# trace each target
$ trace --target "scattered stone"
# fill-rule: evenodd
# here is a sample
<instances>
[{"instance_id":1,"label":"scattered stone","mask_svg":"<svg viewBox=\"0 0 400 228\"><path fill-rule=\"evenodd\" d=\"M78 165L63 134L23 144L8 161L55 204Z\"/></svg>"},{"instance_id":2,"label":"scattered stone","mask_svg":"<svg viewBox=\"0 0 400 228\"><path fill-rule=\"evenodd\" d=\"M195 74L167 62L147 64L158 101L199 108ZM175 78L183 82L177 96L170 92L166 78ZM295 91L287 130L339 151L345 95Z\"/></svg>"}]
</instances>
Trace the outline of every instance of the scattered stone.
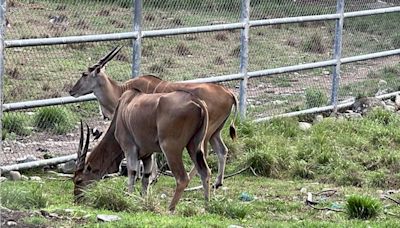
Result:
<instances>
[{"instance_id":1,"label":"scattered stone","mask_svg":"<svg viewBox=\"0 0 400 228\"><path fill-rule=\"evenodd\" d=\"M23 163L35 161L38 161L39 159L32 155L28 155L25 157L17 160L17 163Z\"/></svg>"},{"instance_id":2,"label":"scattered stone","mask_svg":"<svg viewBox=\"0 0 400 228\"><path fill-rule=\"evenodd\" d=\"M6 225L9 226L17 226L18 225L17 222L13 221L14 220L10 220L6 222Z\"/></svg>"},{"instance_id":3,"label":"scattered stone","mask_svg":"<svg viewBox=\"0 0 400 228\"><path fill-rule=\"evenodd\" d=\"M69 161L65 163L59 164L57 167L60 173L61 172L65 174L73 174L75 170L75 161L73 160L71 161Z\"/></svg>"},{"instance_id":4,"label":"scattered stone","mask_svg":"<svg viewBox=\"0 0 400 228\"><path fill-rule=\"evenodd\" d=\"M164 199L168 196L164 193L163 193L159 196L163 199Z\"/></svg>"},{"instance_id":5,"label":"scattered stone","mask_svg":"<svg viewBox=\"0 0 400 228\"><path fill-rule=\"evenodd\" d=\"M348 119L351 119L362 118L362 115L359 113L354 112L351 110L347 110L345 114L344 112L344 117Z\"/></svg>"},{"instance_id":6,"label":"scattered stone","mask_svg":"<svg viewBox=\"0 0 400 228\"><path fill-rule=\"evenodd\" d=\"M396 107L391 105L386 105L385 104L384 109L388 111L395 112L396 111Z\"/></svg>"},{"instance_id":7,"label":"scattered stone","mask_svg":"<svg viewBox=\"0 0 400 228\"><path fill-rule=\"evenodd\" d=\"M11 171L9 172L10 178L11 180L16 181L21 180L22 176L21 176L20 172L16 171Z\"/></svg>"},{"instance_id":8,"label":"scattered stone","mask_svg":"<svg viewBox=\"0 0 400 228\"><path fill-rule=\"evenodd\" d=\"M7 180L7 178L5 177L0 177L0 182L3 182Z\"/></svg>"},{"instance_id":9,"label":"scattered stone","mask_svg":"<svg viewBox=\"0 0 400 228\"><path fill-rule=\"evenodd\" d=\"M21 175L21 180L25 181L30 180L28 179L30 178L25 175Z\"/></svg>"},{"instance_id":10,"label":"scattered stone","mask_svg":"<svg viewBox=\"0 0 400 228\"><path fill-rule=\"evenodd\" d=\"M45 148L40 147L35 150L37 151L42 152L46 152L50 151L46 148Z\"/></svg>"},{"instance_id":11,"label":"scattered stone","mask_svg":"<svg viewBox=\"0 0 400 228\"><path fill-rule=\"evenodd\" d=\"M101 215L97 215L97 219L100 221L106 222L117 221L121 219L119 216L113 215L105 215L99 214Z\"/></svg>"},{"instance_id":12,"label":"scattered stone","mask_svg":"<svg viewBox=\"0 0 400 228\"><path fill-rule=\"evenodd\" d=\"M356 100L352 107L352 109L355 113L356 112L364 114L371 110L372 108L377 107L382 107L382 109L385 105L385 103L381 100L377 98L373 97L363 97L357 100Z\"/></svg>"},{"instance_id":13,"label":"scattered stone","mask_svg":"<svg viewBox=\"0 0 400 228\"><path fill-rule=\"evenodd\" d=\"M320 115L316 115L314 119L314 123L318 123L323 121L324 118L323 115L319 114Z\"/></svg>"},{"instance_id":14,"label":"scattered stone","mask_svg":"<svg viewBox=\"0 0 400 228\"><path fill-rule=\"evenodd\" d=\"M310 130L309 129L313 126L309 123L305 122L299 122L299 128L304 131Z\"/></svg>"},{"instance_id":15,"label":"scattered stone","mask_svg":"<svg viewBox=\"0 0 400 228\"><path fill-rule=\"evenodd\" d=\"M386 87L388 83L386 82L388 81L383 80L379 80L378 85L378 86L382 88L382 87Z\"/></svg>"},{"instance_id":16,"label":"scattered stone","mask_svg":"<svg viewBox=\"0 0 400 228\"><path fill-rule=\"evenodd\" d=\"M236 225L232 224L234 225L229 225L228 228L243 228L243 227L239 225Z\"/></svg>"},{"instance_id":17,"label":"scattered stone","mask_svg":"<svg viewBox=\"0 0 400 228\"><path fill-rule=\"evenodd\" d=\"M307 193L307 188L304 187L300 189L300 192L303 193Z\"/></svg>"},{"instance_id":18,"label":"scattered stone","mask_svg":"<svg viewBox=\"0 0 400 228\"><path fill-rule=\"evenodd\" d=\"M329 75L330 73L330 72L326 70L322 72L324 75Z\"/></svg>"},{"instance_id":19,"label":"scattered stone","mask_svg":"<svg viewBox=\"0 0 400 228\"><path fill-rule=\"evenodd\" d=\"M288 101L284 100L275 100L271 102L273 105L280 105L288 103Z\"/></svg>"},{"instance_id":20,"label":"scattered stone","mask_svg":"<svg viewBox=\"0 0 400 228\"><path fill-rule=\"evenodd\" d=\"M400 95L396 95L395 98L395 103L398 108L400 108Z\"/></svg>"},{"instance_id":21,"label":"scattered stone","mask_svg":"<svg viewBox=\"0 0 400 228\"><path fill-rule=\"evenodd\" d=\"M41 181L42 179L40 177L36 176L32 176L31 175L30 180L35 181Z\"/></svg>"}]
</instances>

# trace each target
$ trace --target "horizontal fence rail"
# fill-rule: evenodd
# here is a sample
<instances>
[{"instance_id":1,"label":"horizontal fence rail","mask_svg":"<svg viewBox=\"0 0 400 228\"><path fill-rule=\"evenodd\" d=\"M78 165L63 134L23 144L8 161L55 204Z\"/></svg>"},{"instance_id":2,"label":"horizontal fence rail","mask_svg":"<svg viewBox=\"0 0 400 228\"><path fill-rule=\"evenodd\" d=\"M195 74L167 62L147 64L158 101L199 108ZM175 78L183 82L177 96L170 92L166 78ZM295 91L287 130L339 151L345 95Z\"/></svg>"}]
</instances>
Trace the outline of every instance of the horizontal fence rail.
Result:
<instances>
[{"instance_id":1,"label":"horizontal fence rail","mask_svg":"<svg viewBox=\"0 0 400 228\"><path fill-rule=\"evenodd\" d=\"M76 98L70 96L66 97L46 99L40 100L20 102L14 103L3 104L3 111L7 112L12 111L46 106L67 104L87 101L96 100L96 97L92 94ZM248 77L253 78L277 74L287 73L310 69L326 67L335 65L337 61L335 60L329 60L313 63L302 64L293 66L282 67L258 71L248 72ZM369 54L350 57L342 58L340 60L342 64L346 64L355 62L377 58L386 57L396 55L400 55L400 48L395 50L386 51L375 53ZM180 82L184 83L186 82L195 83L211 83L224 82L243 79L244 75L242 74L231 74L233 75L215 76L195 79L183 81Z\"/></svg>"}]
</instances>

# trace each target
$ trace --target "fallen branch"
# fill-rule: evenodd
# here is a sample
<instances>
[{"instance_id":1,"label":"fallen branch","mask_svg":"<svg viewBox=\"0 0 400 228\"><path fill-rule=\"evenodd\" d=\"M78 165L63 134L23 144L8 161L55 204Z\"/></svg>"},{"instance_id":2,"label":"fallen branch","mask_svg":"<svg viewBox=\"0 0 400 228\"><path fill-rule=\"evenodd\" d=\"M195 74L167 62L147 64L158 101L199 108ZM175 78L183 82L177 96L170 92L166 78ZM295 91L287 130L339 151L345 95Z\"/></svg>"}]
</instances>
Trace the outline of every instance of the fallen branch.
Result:
<instances>
[{"instance_id":1,"label":"fallen branch","mask_svg":"<svg viewBox=\"0 0 400 228\"><path fill-rule=\"evenodd\" d=\"M341 212L346 213L344 210L332 208L326 207L315 207L312 203L315 203L315 202L310 203L312 202L309 202L307 199L306 201L306 205L314 209L319 210L325 210L337 212Z\"/></svg>"},{"instance_id":2,"label":"fallen branch","mask_svg":"<svg viewBox=\"0 0 400 228\"><path fill-rule=\"evenodd\" d=\"M256 176L258 176L253 167L250 166L250 169L252 173Z\"/></svg>"},{"instance_id":3,"label":"fallen branch","mask_svg":"<svg viewBox=\"0 0 400 228\"><path fill-rule=\"evenodd\" d=\"M224 176L224 180L225 179L232 177L241 173L245 171L250 168L251 169L253 169L249 166L246 167L234 173L230 174Z\"/></svg>"},{"instance_id":4,"label":"fallen branch","mask_svg":"<svg viewBox=\"0 0 400 228\"><path fill-rule=\"evenodd\" d=\"M399 205L400 205L400 201L393 198L387 195L383 195L384 198L390 200L395 203Z\"/></svg>"}]
</instances>

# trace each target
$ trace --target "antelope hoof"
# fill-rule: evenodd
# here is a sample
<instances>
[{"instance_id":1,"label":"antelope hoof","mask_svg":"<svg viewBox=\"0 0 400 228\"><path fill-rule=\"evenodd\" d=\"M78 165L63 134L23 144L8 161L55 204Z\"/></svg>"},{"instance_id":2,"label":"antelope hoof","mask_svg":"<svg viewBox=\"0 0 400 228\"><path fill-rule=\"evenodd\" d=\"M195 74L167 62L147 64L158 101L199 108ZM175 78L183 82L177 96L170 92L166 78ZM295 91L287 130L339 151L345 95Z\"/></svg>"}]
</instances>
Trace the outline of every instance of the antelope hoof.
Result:
<instances>
[{"instance_id":1,"label":"antelope hoof","mask_svg":"<svg viewBox=\"0 0 400 228\"><path fill-rule=\"evenodd\" d=\"M222 186L224 185L221 183L216 183L212 185L212 188L217 189Z\"/></svg>"}]
</instances>

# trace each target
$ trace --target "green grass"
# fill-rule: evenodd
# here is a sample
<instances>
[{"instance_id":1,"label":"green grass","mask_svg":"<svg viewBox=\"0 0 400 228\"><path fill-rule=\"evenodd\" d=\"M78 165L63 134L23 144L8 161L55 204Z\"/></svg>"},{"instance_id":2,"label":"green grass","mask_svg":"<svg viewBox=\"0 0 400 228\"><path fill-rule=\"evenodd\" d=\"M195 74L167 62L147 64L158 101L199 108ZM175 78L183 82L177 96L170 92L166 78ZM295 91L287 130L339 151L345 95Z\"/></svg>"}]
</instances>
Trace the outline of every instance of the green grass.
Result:
<instances>
[{"instance_id":1,"label":"green grass","mask_svg":"<svg viewBox=\"0 0 400 228\"><path fill-rule=\"evenodd\" d=\"M2 120L2 129L6 135L10 133L14 133L17 135L22 136L26 136L31 134L31 130L29 127L30 119L31 118L23 113L4 113Z\"/></svg>"},{"instance_id":2,"label":"green grass","mask_svg":"<svg viewBox=\"0 0 400 228\"><path fill-rule=\"evenodd\" d=\"M372 219L377 217L380 211L381 207L382 207L380 202L376 199L367 196L351 195L347 200L346 206L346 210L350 218L365 219Z\"/></svg>"},{"instance_id":3,"label":"green grass","mask_svg":"<svg viewBox=\"0 0 400 228\"><path fill-rule=\"evenodd\" d=\"M47 130L52 131L57 134L64 134L71 130L74 126L76 121L76 115L69 110L63 107L59 107L53 106L55 107L45 107L38 110L35 114L33 118L34 124L39 130Z\"/></svg>"}]
</instances>

